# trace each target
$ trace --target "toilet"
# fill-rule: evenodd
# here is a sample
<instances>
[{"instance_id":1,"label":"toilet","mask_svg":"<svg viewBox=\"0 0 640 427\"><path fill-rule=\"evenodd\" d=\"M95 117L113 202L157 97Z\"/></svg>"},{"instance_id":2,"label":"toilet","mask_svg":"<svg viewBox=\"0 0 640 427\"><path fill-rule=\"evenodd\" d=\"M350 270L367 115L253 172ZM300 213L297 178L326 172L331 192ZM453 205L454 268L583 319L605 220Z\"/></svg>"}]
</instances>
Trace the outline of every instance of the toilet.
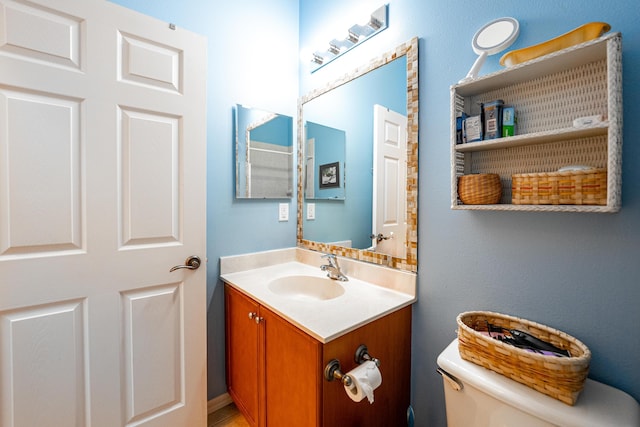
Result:
<instances>
[{"instance_id":1,"label":"toilet","mask_svg":"<svg viewBox=\"0 0 640 427\"><path fill-rule=\"evenodd\" d=\"M640 404L627 393L596 381L587 379L575 405L570 406L492 371L462 359L458 350L458 342L456 338L438 357L437 362L444 384L447 420L447 427L544 427L551 426L574 427L640 427Z\"/></svg>"}]
</instances>

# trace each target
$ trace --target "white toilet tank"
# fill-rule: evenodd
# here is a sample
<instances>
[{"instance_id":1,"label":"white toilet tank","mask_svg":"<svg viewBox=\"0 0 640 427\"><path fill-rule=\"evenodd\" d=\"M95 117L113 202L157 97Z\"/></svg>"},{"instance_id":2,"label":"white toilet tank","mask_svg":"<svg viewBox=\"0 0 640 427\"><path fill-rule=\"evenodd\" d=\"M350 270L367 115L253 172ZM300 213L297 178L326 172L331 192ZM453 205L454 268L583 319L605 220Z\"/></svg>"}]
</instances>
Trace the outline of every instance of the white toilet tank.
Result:
<instances>
[{"instance_id":1,"label":"white toilet tank","mask_svg":"<svg viewBox=\"0 0 640 427\"><path fill-rule=\"evenodd\" d=\"M544 427L551 426L574 427L640 427L640 405L634 398L620 390L592 380L587 379L583 390L574 406L570 406L492 371L462 359L459 354L457 338L438 356L437 363L443 375L448 427Z\"/></svg>"}]
</instances>

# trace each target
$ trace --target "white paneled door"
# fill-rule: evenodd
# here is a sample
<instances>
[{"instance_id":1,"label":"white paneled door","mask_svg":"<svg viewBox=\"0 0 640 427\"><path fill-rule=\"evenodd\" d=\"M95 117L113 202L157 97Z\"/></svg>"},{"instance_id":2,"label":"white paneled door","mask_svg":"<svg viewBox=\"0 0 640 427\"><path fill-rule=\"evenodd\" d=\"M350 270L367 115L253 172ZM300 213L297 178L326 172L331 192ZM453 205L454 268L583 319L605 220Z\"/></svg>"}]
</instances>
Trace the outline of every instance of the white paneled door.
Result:
<instances>
[{"instance_id":1,"label":"white paneled door","mask_svg":"<svg viewBox=\"0 0 640 427\"><path fill-rule=\"evenodd\" d=\"M407 117L401 114L379 105L374 105L374 133L373 186L373 214L372 223L373 234L384 238L380 239L373 238L372 243L378 252L402 258L406 258L406 180L407 158Z\"/></svg>"},{"instance_id":2,"label":"white paneled door","mask_svg":"<svg viewBox=\"0 0 640 427\"><path fill-rule=\"evenodd\" d=\"M205 120L206 39L102 0L0 0L0 427L99 427L132 426L159 427L206 426L205 182L206 129ZM203 259L200 269L169 269L183 265L192 254Z\"/></svg>"}]
</instances>

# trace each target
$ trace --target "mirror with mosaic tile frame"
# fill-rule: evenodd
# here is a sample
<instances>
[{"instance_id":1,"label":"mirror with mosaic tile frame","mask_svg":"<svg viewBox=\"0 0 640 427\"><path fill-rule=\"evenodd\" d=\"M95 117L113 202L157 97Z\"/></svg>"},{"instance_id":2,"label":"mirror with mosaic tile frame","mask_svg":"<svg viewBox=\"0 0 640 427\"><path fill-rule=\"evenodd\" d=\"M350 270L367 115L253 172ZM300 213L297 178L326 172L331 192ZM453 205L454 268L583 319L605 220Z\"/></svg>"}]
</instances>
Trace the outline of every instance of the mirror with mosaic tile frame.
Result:
<instances>
[{"instance_id":1,"label":"mirror with mosaic tile frame","mask_svg":"<svg viewBox=\"0 0 640 427\"><path fill-rule=\"evenodd\" d=\"M375 58L341 78L311 92L300 98L298 117L298 180L297 241L300 247L383 265L402 270L417 271L417 255L418 141L418 39L414 38ZM351 235L345 240L324 234L313 233L313 227L326 217L328 222L325 226L329 229L341 224L349 229L354 228L361 222L365 223L367 230L371 229L371 219L366 216L352 220L346 220L340 216L325 215L323 209L338 209L340 203L348 203L362 195L351 180L356 173L367 173L372 174L370 166L349 167L357 163L348 153L343 167L345 186L344 200L324 200L316 194L312 197L306 198L306 182L311 171L307 171L307 149L308 143L305 130L308 122L315 120L311 113L313 104L367 78L371 78L388 65L397 67L400 63L404 69L403 78L396 92L402 92L407 122L406 151L405 208L404 247L401 255L396 256L378 252L366 242L376 242L370 231L366 231L365 243L353 245ZM350 132L347 136L347 145L354 140L359 132ZM337 115L348 115L347 111L341 114L335 102L332 107ZM346 102L339 105L348 109L352 102ZM308 213L309 203L312 203L314 212ZM383 90L386 85L379 81L378 87ZM365 231L360 231L358 237L362 236Z\"/></svg>"}]
</instances>

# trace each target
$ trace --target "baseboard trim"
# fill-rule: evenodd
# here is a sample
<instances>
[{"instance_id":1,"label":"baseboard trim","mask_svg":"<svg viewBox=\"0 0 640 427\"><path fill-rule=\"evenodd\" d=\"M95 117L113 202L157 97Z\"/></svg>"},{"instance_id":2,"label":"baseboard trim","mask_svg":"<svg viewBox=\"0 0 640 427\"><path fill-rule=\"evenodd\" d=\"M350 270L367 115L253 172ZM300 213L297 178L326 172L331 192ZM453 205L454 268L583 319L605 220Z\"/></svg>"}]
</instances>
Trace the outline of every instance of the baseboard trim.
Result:
<instances>
[{"instance_id":1,"label":"baseboard trim","mask_svg":"<svg viewBox=\"0 0 640 427\"><path fill-rule=\"evenodd\" d=\"M212 399L207 402L207 409L209 415L215 411L224 407L233 402L229 394L225 393Z\"/></svg>"}]
</instances>

